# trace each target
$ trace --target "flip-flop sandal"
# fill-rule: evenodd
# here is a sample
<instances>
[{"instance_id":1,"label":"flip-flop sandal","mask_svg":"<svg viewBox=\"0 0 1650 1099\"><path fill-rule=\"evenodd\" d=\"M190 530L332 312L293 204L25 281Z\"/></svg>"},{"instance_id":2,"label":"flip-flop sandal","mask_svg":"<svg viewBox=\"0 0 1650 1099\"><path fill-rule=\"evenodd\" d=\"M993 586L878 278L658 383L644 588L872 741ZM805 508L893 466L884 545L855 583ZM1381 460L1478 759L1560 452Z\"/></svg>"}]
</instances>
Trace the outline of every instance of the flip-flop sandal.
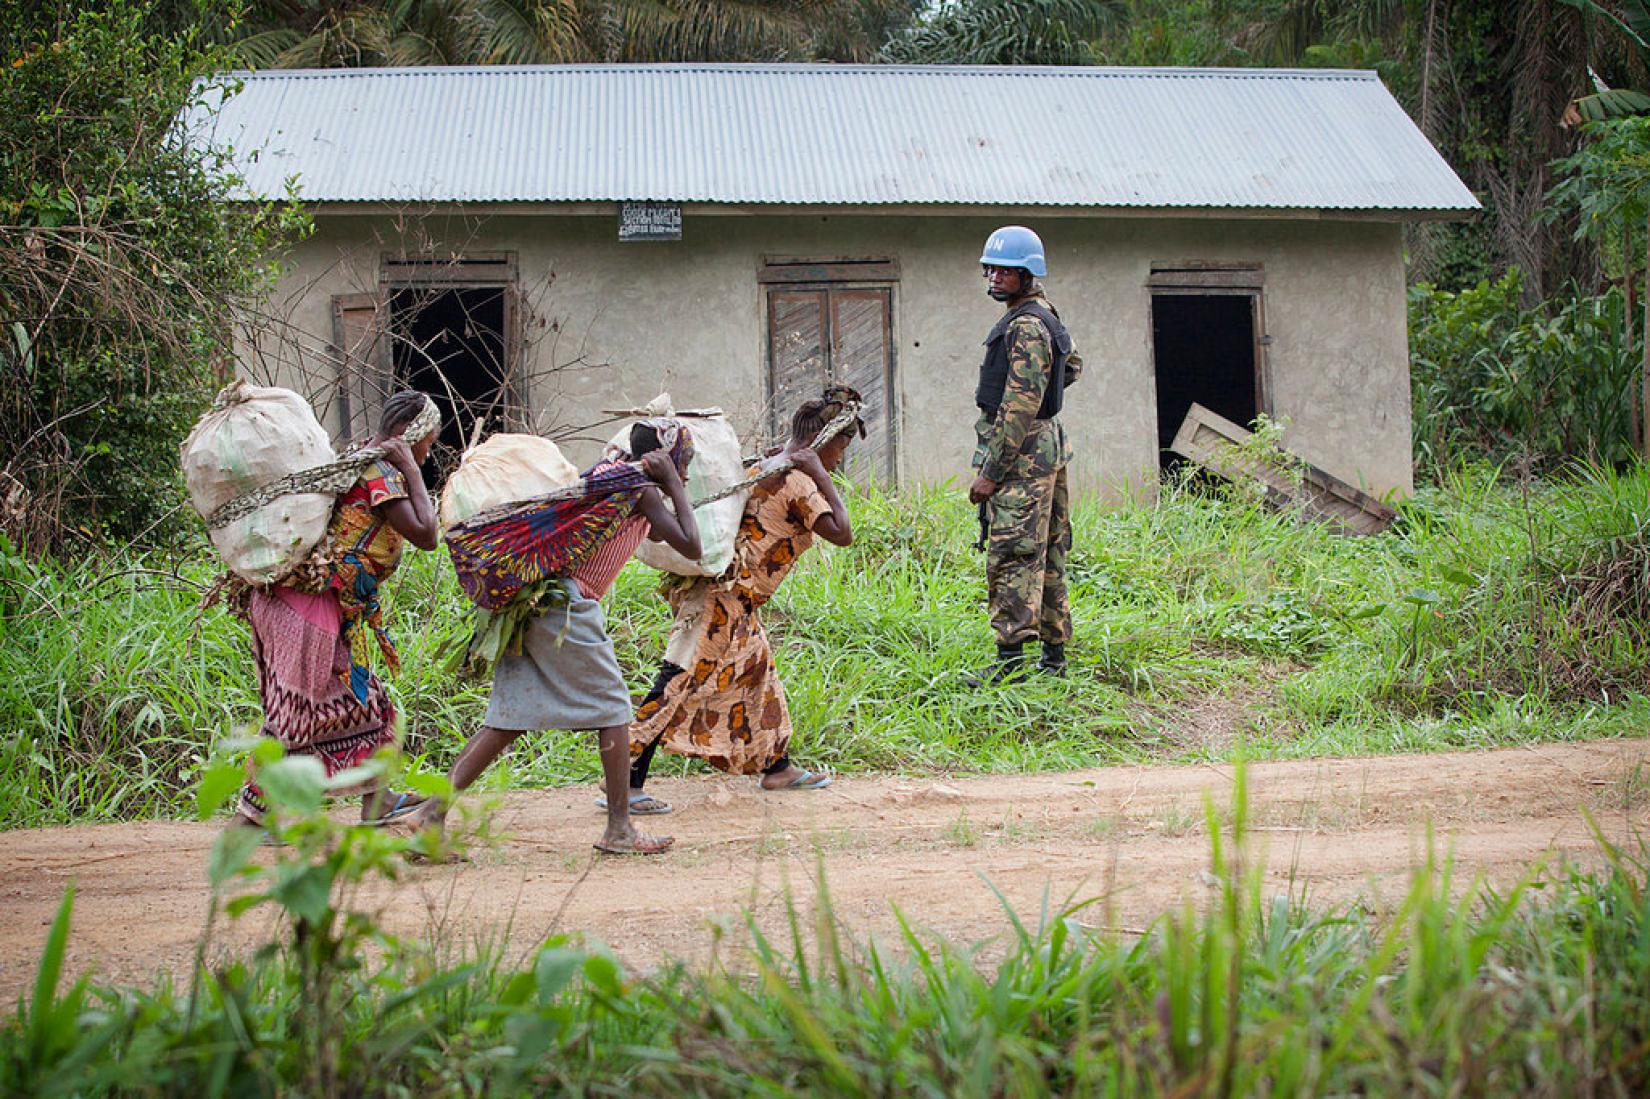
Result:
<instances>
[{"instance_id":1,"label":"flip-flop sandal","mask_svg":"<svg viewBox=\"0 0 1650 1099\"><path fill-rule=\"evenodd\" d=\"M603 854L624 856L639 855L655 855L662 854L669 850L675 842L674 837L654 837L639 833L632 845L627 847L619 847L598 842L592 845L596 851Z\"/></svg>"},{"instance_id":2,"label":"flip-flop sandal","mask_svg":"<svg viewBox=\"0 0 1650 1099\"><path fill-rule=\"evenodd\" d=\"M779 787L771 788L759 785L759 789L765 792L776 792L810 790L822 789L831 785L834 780L830 774L817 773L804 769L801 774L790 782Z\"/></svg>"},{"instance_id":3,"label":"flip-flop sandal","mask_svg":"<svg viewBox=\"0 0 1650 1099\"><path fill-rule=\"evenodd\" d=\"M673 812L673 806L646 793L633 793L628 796L629 812L634 815L663 815ZM605 811L609 805L604 795L595 799L596 808Z\"/></svg>"},{"instance_id":4,"label":"flip-flop sandal","mask_svg":"<svg viewBox=\"0 0 1650 1099\"><path fill-rule=\"evenodd\" d=\"M391 823L408 816L419 808L428 798L409 792L401 792L396 794L394 799L387 808L377 816L360 822L363 826L376 827Z\"/></svg>"}]
</instances>

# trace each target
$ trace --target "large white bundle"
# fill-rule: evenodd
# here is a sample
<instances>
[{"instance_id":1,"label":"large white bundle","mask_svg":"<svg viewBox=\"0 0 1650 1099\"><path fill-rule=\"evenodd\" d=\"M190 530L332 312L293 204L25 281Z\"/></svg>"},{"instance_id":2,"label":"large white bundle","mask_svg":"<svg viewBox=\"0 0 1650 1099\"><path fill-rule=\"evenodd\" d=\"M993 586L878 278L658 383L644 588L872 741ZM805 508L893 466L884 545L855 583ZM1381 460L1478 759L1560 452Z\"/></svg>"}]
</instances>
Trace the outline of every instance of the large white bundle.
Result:
<instances>
[{"instance_id":1,"label":"large white bundle","mask_svg":"<svg viewBox=\"0 0 1650 1099\"><path fill-rule=\"evenodd\" d=\"M448 479L440 497L439 510L444 529L487 509L544 495L573 484L580 477L577 468L563 456L556 444L537 435L499 433L465 452L458 467Z\"/></svg>"},{"instance_id":2,"label":"large white bundle","mask_svg":"<svg viewBox=\"0 0 1650 1099\"><path fill-rule=\"evenodd\" d=\"M201 418L181 447L181 461L192 505L205 518L229 501L284 476L334 461L336 457L328 436L305 398L289 390L235 381L220 394L212 409ZM278 579L306 557L326 534L336 498L331 492L283 495L208 533L230 569L249 582L263 585Z\"/></svg>"},{"instance_id":3,"label":"large white bundle","mask_svg":"<svg viewBox=\"0 0 1650 1099\"><path fill-rule=\"evenodd\" d=\"M733 561L737 534L749 490L695 509L702 551L698 561L690 561L662 542L644 541L636 555L645 565L681 576L720 576ZM720 414L708 416L683 416L693 439L694 455L689 468L686 486L689 498L697 500L743 480L744 470L739 441L731 424ZM628 449L630 429L628 425L612 442Z\"/></svg>"}]
</instances>

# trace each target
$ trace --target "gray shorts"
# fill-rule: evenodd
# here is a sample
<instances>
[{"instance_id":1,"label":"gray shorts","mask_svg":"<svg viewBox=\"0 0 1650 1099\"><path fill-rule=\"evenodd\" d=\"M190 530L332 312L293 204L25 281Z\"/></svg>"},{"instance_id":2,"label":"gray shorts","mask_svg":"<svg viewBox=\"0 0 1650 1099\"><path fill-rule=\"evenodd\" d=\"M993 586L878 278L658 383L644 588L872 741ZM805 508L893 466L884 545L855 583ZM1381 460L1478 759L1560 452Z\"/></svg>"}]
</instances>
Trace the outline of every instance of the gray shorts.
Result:
<instances>
[{"instance_id":1,"label":"gray shorts","mask_svg":"<svg viewBox=\"0 0 1650 1099\"><path fill-rule=\"evenodd\" d=\"M567 581L571 603L549 608L528 623L521 655L506 655L497 663L485 725L506 730L590 730L629 724L633 715L630 695L618 665L612 643L605 632L604 614L598 601L585 597L572 580Z\"/></svg>"}]
</instances>

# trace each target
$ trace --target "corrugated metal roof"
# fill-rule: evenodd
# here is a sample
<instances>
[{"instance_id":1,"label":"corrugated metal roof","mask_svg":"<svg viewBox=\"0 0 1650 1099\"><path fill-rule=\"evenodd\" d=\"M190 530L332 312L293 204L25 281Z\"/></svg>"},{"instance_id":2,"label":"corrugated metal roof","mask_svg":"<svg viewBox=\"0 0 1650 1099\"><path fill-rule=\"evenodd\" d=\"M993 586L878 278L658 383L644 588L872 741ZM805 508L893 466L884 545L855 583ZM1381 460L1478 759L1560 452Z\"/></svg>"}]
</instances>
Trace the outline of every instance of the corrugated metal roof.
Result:
<instances>
[{"instance_id":1,"label":"corrugated metal roof","mask_svg":"<svg viewBox=\"0 0 1650 1099\"><path fill-rule=\"evenodd\" d=\"M567 202L641 200L736 204L1135 207L1217 207L1393 211L1471 211L1479 205L1373 73L1341 71L719 64L715 65L549 66L286 71L238 74L244 88L214 112L200 107L184 123L194 138L229 147L252 195L278 196L293 175L307 200L339 202Z\"/></svg>"}]
</instances>

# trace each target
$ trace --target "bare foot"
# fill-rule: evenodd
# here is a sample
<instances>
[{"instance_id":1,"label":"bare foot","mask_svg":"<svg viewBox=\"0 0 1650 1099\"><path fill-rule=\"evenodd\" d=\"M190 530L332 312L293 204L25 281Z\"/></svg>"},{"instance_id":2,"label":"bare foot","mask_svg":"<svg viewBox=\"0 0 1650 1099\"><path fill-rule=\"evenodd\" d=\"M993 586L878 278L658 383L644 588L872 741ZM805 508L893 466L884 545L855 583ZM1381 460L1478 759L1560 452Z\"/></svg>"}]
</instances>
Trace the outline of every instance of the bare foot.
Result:
<instances>
[{"instance_id":1,"label":"bare foot","mask_svg":"<svg viewBox=\"0 0 1650 1099\"><path fill-rule=\"evenodd\" d=\"M432 830L438 833L443 831L447 810L438 799L432 798L426 800L414 810L399 820L414 832Z\"/></svg>"},{"instance_id":2,"label":"bare foot","mask_svg":"<svg viewBox=\"0 0 1650 1099\"><path fill-rule=\"evenodd\" d=\"M268 830L264 824L249 817L238 811L232 817L225 830L227 832L243 830L256 833L260 836L259 842L262 846L277 847L283 847L287 845L275 833Z\"/></svg>"},{"instance_id":3,"label":"bare foot","mask_svg":"<svg viewBox=\"0 0 1650 1099\"><path fill-rule=\"evenodd\" d=\"M439 864L469 862L469 857L461 851L449 846L444 830L444 826L447 810L437 799L431 798L396 823L407 827L414 832L422 847L407 852L405 858L410 862L420 864Z\"/></svg>"},{"instance_id":4,"label":"bare foot","mask_svg":"<svg viewBox=\"0 0 1650 1099\"><path fill-rule=\"evenodd\" d=\"M647 855L663 853L674 844L674 836L656 837L628 827L622 832L615 832L610 828L594 846L597 851L607 854L636 854Z\"/></svg>"}]
</instances>

